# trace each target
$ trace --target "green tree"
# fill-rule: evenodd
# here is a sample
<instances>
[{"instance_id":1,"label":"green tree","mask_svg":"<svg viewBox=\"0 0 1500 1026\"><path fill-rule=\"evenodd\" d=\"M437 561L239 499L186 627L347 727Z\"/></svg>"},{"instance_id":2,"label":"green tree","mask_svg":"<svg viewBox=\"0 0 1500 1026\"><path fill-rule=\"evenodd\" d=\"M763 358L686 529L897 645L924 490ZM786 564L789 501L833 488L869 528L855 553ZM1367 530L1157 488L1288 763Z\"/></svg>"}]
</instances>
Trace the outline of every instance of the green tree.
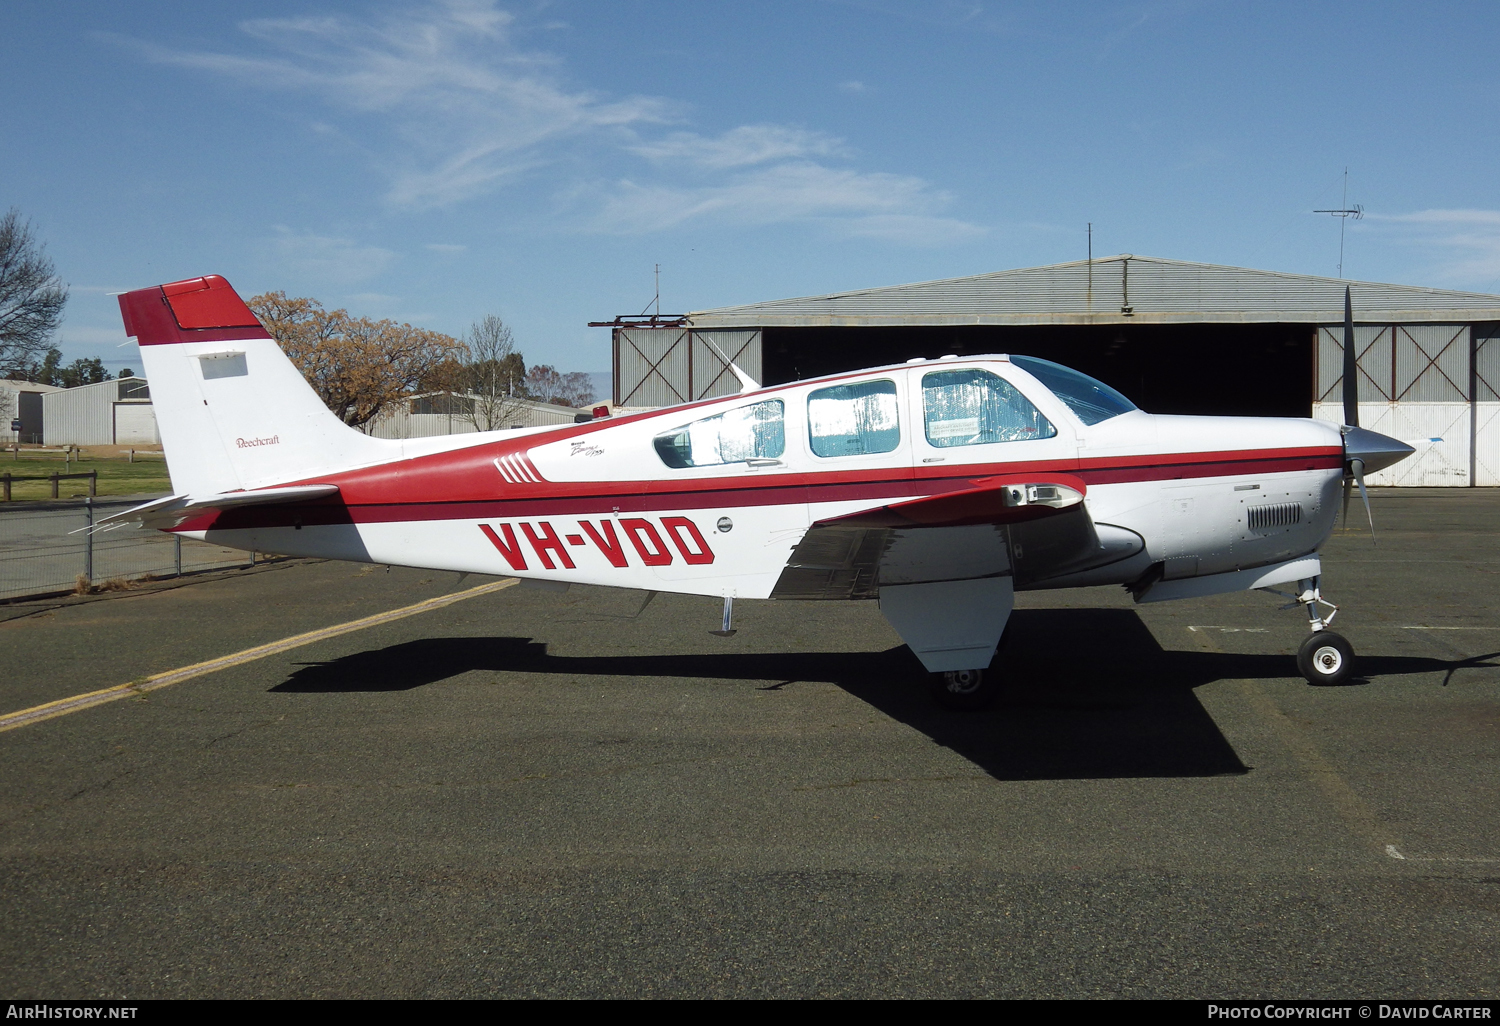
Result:
<instances>
[{"instance_id":1,"label":"green tree","mask_svg":"<svg viewBox=\"0 0 1500 1026\"><path fill-rule=\"evenodd\" d=\"M56 372L54 381L47 382L69 388L110 380L110 375L99 358L78 358L66 367L62 368Z\"/></svg>"}]
</instances>

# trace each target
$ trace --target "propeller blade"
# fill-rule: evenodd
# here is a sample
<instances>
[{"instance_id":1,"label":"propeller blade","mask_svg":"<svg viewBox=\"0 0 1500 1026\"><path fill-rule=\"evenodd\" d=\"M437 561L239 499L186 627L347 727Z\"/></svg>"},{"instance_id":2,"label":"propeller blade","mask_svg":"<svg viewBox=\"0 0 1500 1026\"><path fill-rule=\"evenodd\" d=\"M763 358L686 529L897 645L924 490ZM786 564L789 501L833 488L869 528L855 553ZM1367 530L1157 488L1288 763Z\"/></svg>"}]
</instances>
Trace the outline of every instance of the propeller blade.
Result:
<instances>
[{"instance_id":1,"label":"propeller blade","mask_svg":"<svg viewBox=\"0 0 1500 1026\"><path fill-rule=\"evenodd\" d=\"M1364 462L1359 459L1350 460L1350 469L1357 484L1366 509L1372 537L1372 544L1376 543L1373 522L1373 516L1364 480Z\"/></svg>"},{"instance_id":2,"label":"propeller blade","mask_svg":"<svg viewBox=\"0 0 1500 1026\"><path fill-rule=\"evenodd\" d=\"M1349 504L1354 483L1353 476L1346 476L1343 483L1342 510L1340 523L1341 529L1347 529L1347 516Z\"/></svg>"},{"instance_id":3,"label":"propeller blade","mask_svg":"<svg viewBox=\"0 0 1500 1026\"><path fill-rule=\"evenodd\" d=\"M1346 425L1358 427L1358 374L1352 315L1352 302L1350 288L1346 285L1343 354L1343 393L1344 421Z\"/></svg>"}]
</instances>

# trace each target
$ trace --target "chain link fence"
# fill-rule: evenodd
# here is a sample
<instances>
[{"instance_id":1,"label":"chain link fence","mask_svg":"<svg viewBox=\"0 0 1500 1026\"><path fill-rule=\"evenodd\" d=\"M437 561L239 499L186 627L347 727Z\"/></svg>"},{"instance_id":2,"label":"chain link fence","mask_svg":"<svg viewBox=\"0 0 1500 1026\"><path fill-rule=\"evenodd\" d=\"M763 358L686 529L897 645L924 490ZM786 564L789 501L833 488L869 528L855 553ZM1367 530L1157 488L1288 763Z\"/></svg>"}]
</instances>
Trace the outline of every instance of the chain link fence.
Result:
<instances>
[{"instance_id":1,"label":"chain link fence","mask_svg":"<svg viewBox=\"0 0 1500 1026\"><path fill-rule=\"evenodd\" d=\"M166 578L196 571L249 565L253 556L243 551L132 526L94 534L86 530L93 521L140 504L140 499L30 503L0 511L0 599L73 590L82 576L92 585L149 578Z\"/></svg>"}]
</instances>

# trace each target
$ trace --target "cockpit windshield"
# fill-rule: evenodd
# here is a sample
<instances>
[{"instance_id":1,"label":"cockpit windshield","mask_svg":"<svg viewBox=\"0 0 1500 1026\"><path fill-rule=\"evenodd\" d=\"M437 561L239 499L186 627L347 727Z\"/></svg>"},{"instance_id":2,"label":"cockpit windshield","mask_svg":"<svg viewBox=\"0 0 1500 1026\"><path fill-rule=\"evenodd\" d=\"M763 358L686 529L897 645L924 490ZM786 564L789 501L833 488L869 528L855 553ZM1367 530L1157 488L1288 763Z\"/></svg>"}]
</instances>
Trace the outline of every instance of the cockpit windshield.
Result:
<instances>
[{"instance_id":1,"label":"cockpit windshield","mask_svg":"<svg viewBox=\"0 0 1500 1026\"><path fill-rule=\"evenodd\" d=\"M1012 356L1011 361L1034 376L1065 404L1087 425L1093 425L1122 414L1136 410L1136 406L1119 392L1099 381L1062 365L1036 357Z\"/></svg>"}]
</instances>

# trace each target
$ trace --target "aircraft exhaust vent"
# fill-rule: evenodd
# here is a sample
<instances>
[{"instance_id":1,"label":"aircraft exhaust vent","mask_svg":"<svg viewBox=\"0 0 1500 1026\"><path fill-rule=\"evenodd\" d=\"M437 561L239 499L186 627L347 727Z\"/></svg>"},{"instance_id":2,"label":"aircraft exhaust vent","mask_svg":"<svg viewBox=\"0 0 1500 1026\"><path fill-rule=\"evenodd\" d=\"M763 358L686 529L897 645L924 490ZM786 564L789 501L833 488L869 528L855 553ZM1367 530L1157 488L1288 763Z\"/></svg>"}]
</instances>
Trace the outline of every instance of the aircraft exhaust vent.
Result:
<instances>
[{"instance_id":1,"label":"aircraft exhaust vent","mask_svg":"<svg viewBox=\"0 0 1500 1026\"><path fill-rule=\"evenodd\" d=\"M1302 517L1302 507L1300 503L1293 502L1248 507L1248 525L1252 530L1290 526L1299 523Z\"/></svg>"}]
</instances>

